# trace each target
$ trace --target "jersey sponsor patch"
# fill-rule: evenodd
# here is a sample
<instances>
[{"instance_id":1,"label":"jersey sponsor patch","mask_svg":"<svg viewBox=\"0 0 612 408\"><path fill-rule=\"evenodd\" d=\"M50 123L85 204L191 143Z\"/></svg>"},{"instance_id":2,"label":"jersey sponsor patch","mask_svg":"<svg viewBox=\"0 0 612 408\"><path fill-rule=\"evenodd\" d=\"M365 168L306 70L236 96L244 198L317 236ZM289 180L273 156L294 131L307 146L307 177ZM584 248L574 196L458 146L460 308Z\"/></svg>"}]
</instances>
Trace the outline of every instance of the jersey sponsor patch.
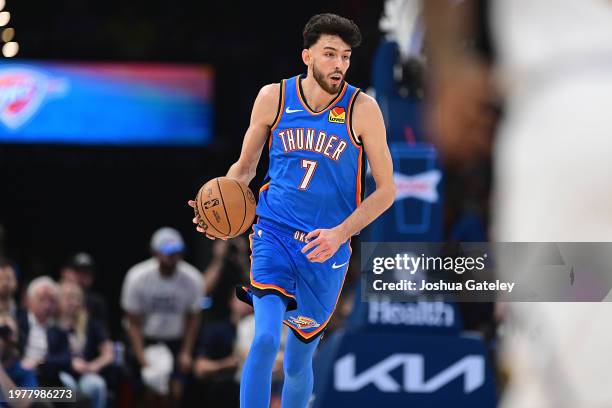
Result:
<instances>
[{"instance_id":1,"label":"jersey sponsor patch","mask_svg":"<svg viewBox=\"0 0 612 408\"><path fill-rule=\"evenodd\" d=\"M320 326L321 325L314 320L314 319L303 316L293 317L293 316L289 318L289 322L293 324L299 328L300 329L315 328Z\"/></svg>"},{"instance_id":2,"label":"jersey sponsor patch","mask_svg":"<svg viewBox=\"0 0 612 408\"><path fill-rule=\"evenodd\" d=\"M337 107L335 107L329 111L328 121L333 123L337 123L344 124L346 115L345 108L336 106Z\"/></svg>"}]
</instances>

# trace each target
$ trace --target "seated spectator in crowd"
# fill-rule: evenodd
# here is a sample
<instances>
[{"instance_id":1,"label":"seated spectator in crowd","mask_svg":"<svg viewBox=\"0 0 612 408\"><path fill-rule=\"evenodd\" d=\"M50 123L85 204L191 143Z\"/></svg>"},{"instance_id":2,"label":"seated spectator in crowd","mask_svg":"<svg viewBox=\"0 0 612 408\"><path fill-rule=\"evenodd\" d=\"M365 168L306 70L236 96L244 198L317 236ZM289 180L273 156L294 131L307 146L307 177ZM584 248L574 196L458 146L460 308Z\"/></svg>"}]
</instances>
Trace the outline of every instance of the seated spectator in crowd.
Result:
<instances>
[{"instance_id":1,"label":"seated spectator in crowd","mask_svg":"<svg viewBox=\"0 0 612 408\"><path fill-rule=\"evenodd\" d=\"M16 306L14 298L14 295L17 288L17 283L13 266L7 259L0 258L0 315L9 315L15 318L16 316Z\"/></svg>"},{"instance_id":2,"label":"seated spectator in crowd","mask_svg":"<svg viewBox=\"0 0 612 408\"><path fill-rule=\"evenodd\" d=\"M196 268L183 260L182 256L185 246L180 233L174 229L166 227L158 230L152 235L151 246L153 257L134 266L129 270L124 280L121 296L121 305L126 314L126 327L133 354L141 373L150 365L154 365L157 361L146 361L145 346L162 343L171 351L175 367L169 385L171 403L178 404L182 396L184 380L191 370L193 349L199 324L203 286L202 275ZM147 405L169 401L152 394L151 386L146 396L152 402Z\"/></svg>"},{"instance_id":3,"label":"seated spectator in crowd","mask_svg":"<svg viewBox=\"0 0 612 408\"><path fill-rule=\"evenodd\" d=\"M70 369L71 361L68 339L66 332L57 326L54 318L57 312L57 306L59 291L57 283L47 276L41 276L31 281L26 291L26 302L27 310L18 313L19 347L22 358L21 365L26 369L35 370L40 386L62 386L58 376L60 371L66 371Z\"/></svg>"},{"instance_id":4,"label":"seated spectator in crowd","mask_svg":"<svg viewBox=\"0 0 612 408\"><path fill-rule=\"evenodd\" d=\"M59 375L64 385L87 396L91 403L92 408L106 408L107 388L105 380L100 374L101 370L113 361L113 351L112 344L101 324L89 316L84 304L84 293L78 284L69 281L65 281L60 284L59 319L59 324L68 334L71 356L71 370L67 372L61 372Z\"/></svg>"},{"instance_id":5,"label":"seated spectator in crowd","mask_svg":"<svg viewBox=\"0 0 612 408\"><path fill-rule=\"evenodd\" d=\"M27 408L35 406L27 399L17 399L9 400L9 392L17 387L21 387L32 388L38 386L33 373L26 370L24 372L28 373L28 378L33 381L22 383L15 382L12 377L5 368L3 364L0 367L0 407L23 408Z\"/></svg>"},{"instance_id":6,"label":"seated spectator in crowd","mask_svg":"<svg viewBox=\"0 0 612 408\"><path fill-rule=\"evenodd\" d=\"M221 407L239 407L239 386L235 379L237 370L240 364L240 358L235 353L235 348L237 336L237 328L240 321L252 312L252 307L232 296L229 300L231 313L229 319L210 322L202 326L199 334L195 352L194 375L198 380L197 389L197 399L202 406Z\"/></svg>"},{"instance_id":7,"label":"seated spectator in crowd","mask_svg":"<svg viewBox=\"0 0 612 408\"><path fill-rule=\"evenodd\" d=\"M0 320L0 400L7 401L8 390L18 387L32 388L39 386L36 377L33 371L24 369L21 365L19 355L17 340L17 325L14 319L8 314L1 314ZM29 401L16 401L7 406L16 407L26 407L30 406Z\"/></svg>"},{"instance_id":8,"label":"seated spectator in crowd","mask_svg":"<svg viewBox=\"0 0 612 408\"><path fill-rule=\"evenodd\" d=\"M100 295L96 293L92 290L95 279L95 264L93 258L88 254L84 252L80 252L71 257L67 263L62 268L60 272L60 281L70 281L78 284L84 292L84 300L89 316L104 326L106 330L108 327L108 308L106 300Z\"/></svg>"}]
</instances>

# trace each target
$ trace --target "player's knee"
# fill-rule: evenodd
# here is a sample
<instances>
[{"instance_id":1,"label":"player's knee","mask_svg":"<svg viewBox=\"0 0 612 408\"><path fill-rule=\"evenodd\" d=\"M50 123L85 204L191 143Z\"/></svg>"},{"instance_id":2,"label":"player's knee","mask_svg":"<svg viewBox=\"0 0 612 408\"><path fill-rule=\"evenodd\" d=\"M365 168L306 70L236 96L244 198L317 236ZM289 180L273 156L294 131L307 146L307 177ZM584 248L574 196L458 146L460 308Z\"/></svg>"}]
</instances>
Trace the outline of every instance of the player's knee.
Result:
<instances>
[{"instance_id":1,"label":"player's knee","mask_svg":"<svg viewBox=\"0 0 612 408\"><path fill-rule=\"evenodd\" d=\"M255 352L262 353L271 354L273 357L277 353L280 346L280 337L266 332L256 334L251 347Z\"/></svg>"},{"instance_id":2,"label":"player's knee","mask_svg":"<svg viewBox=\"0 0 612 408\"><path fill-rule=\"evenodd\" d=\"M312 370L311 365L311 359L293 359L285 357L284 364L283 364L285 376L289 378L302 378Z\"/></svg>"}]
</instances>

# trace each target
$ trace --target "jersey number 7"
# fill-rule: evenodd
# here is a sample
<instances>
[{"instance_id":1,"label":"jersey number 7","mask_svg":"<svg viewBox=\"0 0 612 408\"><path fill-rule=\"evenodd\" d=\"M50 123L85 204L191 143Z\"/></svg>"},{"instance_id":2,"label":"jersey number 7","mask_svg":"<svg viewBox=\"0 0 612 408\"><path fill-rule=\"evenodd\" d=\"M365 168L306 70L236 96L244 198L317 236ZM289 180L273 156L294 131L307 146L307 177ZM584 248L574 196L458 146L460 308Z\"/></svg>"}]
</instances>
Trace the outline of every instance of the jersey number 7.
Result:
<instances>
[{"instance_id":1,"label":"jersey number 7","mask_svg":"<svg viewBox=\"0 0 612 408\"><path fill-rule=\"evenodd\" d=\"M313 176L315 171L318 164L317 161L302 159L301 162L301 167L306 169L306 171L299 186L299 190L306 190Z\"/></svg>"}]
</instances>

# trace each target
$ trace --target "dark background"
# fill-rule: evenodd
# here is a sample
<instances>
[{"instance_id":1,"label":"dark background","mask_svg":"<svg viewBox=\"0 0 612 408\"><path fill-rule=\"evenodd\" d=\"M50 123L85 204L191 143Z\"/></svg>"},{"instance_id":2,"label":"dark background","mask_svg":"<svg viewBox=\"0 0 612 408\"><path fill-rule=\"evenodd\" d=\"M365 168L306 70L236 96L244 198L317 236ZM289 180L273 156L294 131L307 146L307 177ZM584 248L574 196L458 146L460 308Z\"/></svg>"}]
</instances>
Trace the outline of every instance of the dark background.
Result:
<instances>
[{"instance_id":1,"label":"dark background","mask_svg":"<svg viewBox=\"0 0 612 408\"><path fill-rule=\"evenodd\" d=\"M73 253L85 250L94 256L98 272L96 286L113 308L111 316L120 316L118 301L122 281L127 268L147 257L150 234L160 226L171 225L183 233L188 245L186 259L200 268L204 267L210 253L210 243L194 230L191 223L192 211L185 203L207 179L223 175L237 158L255 96L262 86L301 72L302 29L309 17L320 12L334 12L353 19L362 29L363 45L354 52L347 80L364 89L368 87L372 57L380 38L378 24L382 11L382 1L239 2L223 1L216 2L185 0L160 3L139 0L117 1L58 0L53 1L6 0L20 47L18 58L38 60L172 62L210 64L215 70L215 141L205 148L128 148L32 145L0 145L0 250L17 262L21 283L41 274L57 277L59 267ZM256 192L265 172L264 159L251 188ZM117 332L119 322L113 318L113 333Z\"/></svg>"}]
</instances>

